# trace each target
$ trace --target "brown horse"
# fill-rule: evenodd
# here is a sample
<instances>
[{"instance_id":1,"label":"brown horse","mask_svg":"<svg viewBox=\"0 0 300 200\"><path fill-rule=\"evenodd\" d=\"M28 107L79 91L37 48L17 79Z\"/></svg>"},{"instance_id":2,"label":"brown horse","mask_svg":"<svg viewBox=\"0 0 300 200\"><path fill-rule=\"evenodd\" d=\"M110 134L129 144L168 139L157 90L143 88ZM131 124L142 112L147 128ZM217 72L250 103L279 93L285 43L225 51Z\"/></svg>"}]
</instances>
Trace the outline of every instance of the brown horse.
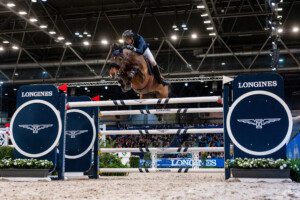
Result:
<instances>
[{"instance_id":1,"label":"brown horse","mask_svg":"<svg viewBox=\"0 0 300 200\"><path fill-rule=\"evenodd\" d=\"M119 55L113 55L110 60L119 66L110 68L109 73L110 76L115 79L118 79L119 82L121 82L121 86L125 87L125 90L129 90L130 86L137 93L138 93L141 99L150 98L167 98L169 93L168 87L158 83L158 82L151 73L149 65L143 55L140 55L128 49L123 49Z\"/></svg>"}]
</instances>

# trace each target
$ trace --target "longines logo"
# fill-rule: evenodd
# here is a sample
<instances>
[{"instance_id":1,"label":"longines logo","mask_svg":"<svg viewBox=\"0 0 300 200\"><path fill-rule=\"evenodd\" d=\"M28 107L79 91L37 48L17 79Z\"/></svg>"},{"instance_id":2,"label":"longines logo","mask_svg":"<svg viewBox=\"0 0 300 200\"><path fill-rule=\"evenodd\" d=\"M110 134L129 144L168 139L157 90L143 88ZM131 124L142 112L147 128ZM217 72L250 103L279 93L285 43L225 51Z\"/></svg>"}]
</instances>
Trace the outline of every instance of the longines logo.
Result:
<instances>
[{"instance_id":1,"label":"longines logo","mask_svg":"<svg viewBox=\"0 0 300 200\"><path fill-rule=\"evenodd\" d=\"M238 122L244 123L248 124L253 125L257 128L255 129L262 129L264 125L276 122L281 120L281 118L267 118L265 119L237 119Z\"/></svg>"},{"instance_id":2,"label":"longines logo","mask_svg":"<svg viewBox=\"0 0 300 200\"><path fill-rule=\"evenodd\" d=\"M26 124L24 125L19 125L19 127L27 129L32 131L32 133L37 134L40 130L52 127L54 125L52 124Z\"/></svg>"},{"instance_id":3,"label":"longines logo","mask_svg":"<svg viewBox=\"0 0 300 200\"><path fill-rule=\"evenodd\" d=\"M277 82L278 81L258 81L254 82L239 82L238 84L238 88L254 88L269 87L276 87L278 85Z\"/></svg>"},{"instance_id":4,"label":"longines logo","mask_svg":"<svg viewBox=\"0 0 300 200\"><path fill-rule=\"evenodd\" d=\"M53 92L51 91L38 91L34 92L23 92L21 93L21 97L44 97L42 96L48 97L53 95Z\"/></svg>"},{"instance_id":5,"label":"longines logo","mask_svg":"<svg viewBox=\"0 0 300 200\"><path fill-rule=\"evenodd\" d=\"M77 135L81 135L80 134L88 132L88 130L69 130L65 131L66 133L67 136L68 134L71 138L75 138Z\"/></svg>"},{"instance_id":6,"label":"longines logo","mask_svg":"<svg viewBox=\"0 0 300 200\"><path fill-rule=\"evenodd\" d=\"M137 103L142 103L146 101L145 99L136 99L133 101L139 102Z\"/></svg>"}]
</instances>

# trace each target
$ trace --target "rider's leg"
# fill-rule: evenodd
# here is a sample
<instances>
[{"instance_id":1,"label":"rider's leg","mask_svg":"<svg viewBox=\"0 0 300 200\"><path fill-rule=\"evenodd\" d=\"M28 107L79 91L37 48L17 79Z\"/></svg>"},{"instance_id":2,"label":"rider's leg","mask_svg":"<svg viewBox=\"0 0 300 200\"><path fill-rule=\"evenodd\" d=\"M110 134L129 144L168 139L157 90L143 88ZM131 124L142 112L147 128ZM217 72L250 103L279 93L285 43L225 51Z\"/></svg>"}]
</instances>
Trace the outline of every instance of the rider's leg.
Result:
<instances>
[{"instance_id":1,"label":"rider's leg","mask_svg":"<svg viewBox=\"0 0 300 200\"><path fill-rule=\"evenodd\" d=\"M165 81L160 72L159 67L157 64L155 59L149 48L147 48L144 53L143 55L148 59L153 69L155 79L160 83L164 85L165 85L169 84Z\"/></svg>"}]
</instances>

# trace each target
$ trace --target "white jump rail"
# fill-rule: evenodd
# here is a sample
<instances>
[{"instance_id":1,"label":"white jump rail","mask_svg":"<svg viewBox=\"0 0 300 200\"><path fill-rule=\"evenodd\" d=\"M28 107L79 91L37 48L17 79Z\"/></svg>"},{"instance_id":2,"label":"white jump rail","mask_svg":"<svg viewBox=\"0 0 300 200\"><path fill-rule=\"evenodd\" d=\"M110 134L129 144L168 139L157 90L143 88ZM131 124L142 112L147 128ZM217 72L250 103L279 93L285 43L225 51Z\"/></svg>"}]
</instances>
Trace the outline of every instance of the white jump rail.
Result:
<instances>
[{"instance_id":1,"label":"white jump rail","mask_svg":"<svg viewBox=\"0 0 300 200\"><path fill-rule=\"evenodd\" d=\"M225 129L221 128L204 128L202 129L159 129L139 130L113 130L103 131L99 131L100 135L106 135L104 136L113 135L173 135L178 134L176 135L193 134L214 134L223 133Z\"/></svg>"},{"instance_id":2,"label":"white jump rail","mask_svg":"<svg viewBox=\"0 0 300 200\"><path fill-rule=\"evenodd\" d=\"M137 153L146 153L144 152L163 154L183 153L208 152L224 152L224 147L173 147L169 148L100 148L99 151L103 153L122 153L126 152Z\"/></svg>"},{"instance_id":3,"label":"white jump rail","mask_svg":"<svg viewBox=\"0 0 300 200\"><path fill-rule=\"evenodd\" d=\"M225 168L100 168L99 171L101 173L144 173L160 173L158 172L167 173L224 173Z\"/></svg>"},{"instance_id":4,"label":"white jump rail","mask_svg":"<svg viewBox=\"0 0 300 200\"><path fill-rule=\"evenodd\" d=\"M124 100L118 100L100 101L80 102L71 102L67 103L66 107L67 109L79 107L95 107L116 106L120 106L141 105L159 105L170 104L191 103L201 103L216 102L221 103L222 100L220 96L210 96L208 97L192 97L176 98L172 98L152 99L144 99Z\"/></svg>"},{"instance_id":5,"label":"white jump rail","mask_svg":"<svg viewBox=\"0 0 300 200\"><path fill-rule=\"evenodd\" d=\"M181 114L190 113L213 113L211 112L219 113L223 112L223 108L221 107L217 107L213 108L189 108L171 109L153 109L135 110L127 110L109 111L101 111L99 112L99 116L106 116L125 115L131 115L150 114L168 114L183 113Z\"/></svg>"}]
</instances>

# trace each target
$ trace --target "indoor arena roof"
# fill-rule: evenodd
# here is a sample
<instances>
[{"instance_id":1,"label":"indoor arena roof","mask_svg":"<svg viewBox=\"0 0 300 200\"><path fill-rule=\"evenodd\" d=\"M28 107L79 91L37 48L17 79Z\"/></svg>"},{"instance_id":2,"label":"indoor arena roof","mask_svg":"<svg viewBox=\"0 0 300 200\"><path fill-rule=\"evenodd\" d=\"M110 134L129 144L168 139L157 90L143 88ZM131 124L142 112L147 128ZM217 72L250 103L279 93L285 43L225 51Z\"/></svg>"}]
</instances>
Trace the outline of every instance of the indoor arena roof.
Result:
<instances>
[{"instance_id":1,"label":"indoor arena roof","mask_svg":"<svg viewBox=\"0 0 300 200\"><path fill-rule=\"evenodd\" d=\"M300 0L284 0L280 2L275 16L267 1L263 0L113 0L0 0L0 13L1 17L0 28L0 54L1 58L0 69L0 80L9 83L67 82L82 81L97 81L107 79L107 64L109 57L110 43L119 42L123 30L132 29L145 37L158 61L166 77L171 78L192 78L206 76L212 77L227 74L234 75L241 72L258 71L258 72L276 70L283 73L299 71L300 40L299 23ZM273 57L271 53L273 38L278 36L279 63L277 67L272 66L271 61ZM275 17L280 23L273 28L269 24L270 19ZM276 2L280 0L269 0Z\"/></svg>"}]
</instances>

